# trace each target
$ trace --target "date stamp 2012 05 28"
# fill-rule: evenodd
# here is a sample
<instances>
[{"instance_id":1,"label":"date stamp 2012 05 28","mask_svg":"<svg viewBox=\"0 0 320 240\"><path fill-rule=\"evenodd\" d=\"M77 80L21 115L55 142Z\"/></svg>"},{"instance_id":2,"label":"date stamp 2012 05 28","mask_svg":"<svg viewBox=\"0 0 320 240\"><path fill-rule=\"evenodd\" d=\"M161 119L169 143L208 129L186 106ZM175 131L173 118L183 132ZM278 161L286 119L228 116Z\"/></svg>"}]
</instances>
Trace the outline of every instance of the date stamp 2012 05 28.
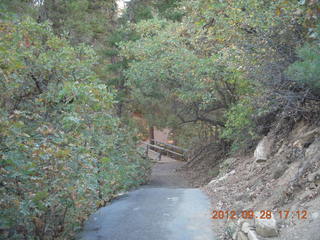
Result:
<instances>
[{"instance_id":1,"label":"date stamp 2012 05 28","mask_svg":"<svg viewBox=\"0 0 320 240\"><path fill-rule=\"evenodd\" d=\"M276 212L272 212L271 210L262 210L258 211L248 210L244 210L239 214L234 210L227 211L221 210L213 210L212 213L212 219L265 219L270 219L274 217L274 214L278 214L279 219L284 219L295 218L299 220L304 220L308 219L308 211L306 210L291 211L287 210L280 210Z\"/></svg>"}]
</instances>

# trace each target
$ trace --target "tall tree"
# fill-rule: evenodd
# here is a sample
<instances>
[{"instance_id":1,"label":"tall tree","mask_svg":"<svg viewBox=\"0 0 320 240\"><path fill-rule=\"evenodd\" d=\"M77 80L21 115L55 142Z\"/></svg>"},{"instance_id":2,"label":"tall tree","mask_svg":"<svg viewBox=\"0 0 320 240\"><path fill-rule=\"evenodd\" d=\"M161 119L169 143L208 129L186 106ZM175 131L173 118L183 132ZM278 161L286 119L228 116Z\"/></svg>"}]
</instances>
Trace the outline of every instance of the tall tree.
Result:
<instances>
[{"instance_id":1,"label":"tall tree","mask_svg":"<svg viewBox=\"0 0 320 240\"><path fill-rule=\"evenodd\" d=\"M117 10L116 1L114 0L97 0L93 1L85 0L43 0L40 9L39 18L40 16L41 21L50 20L53 24L54 31L59 34L66 34L71 41L75 43L87 43L94 46L99 46L103 45L110 32L113 30L113 26L115 15Z\"/></svg>"}]
</instances>

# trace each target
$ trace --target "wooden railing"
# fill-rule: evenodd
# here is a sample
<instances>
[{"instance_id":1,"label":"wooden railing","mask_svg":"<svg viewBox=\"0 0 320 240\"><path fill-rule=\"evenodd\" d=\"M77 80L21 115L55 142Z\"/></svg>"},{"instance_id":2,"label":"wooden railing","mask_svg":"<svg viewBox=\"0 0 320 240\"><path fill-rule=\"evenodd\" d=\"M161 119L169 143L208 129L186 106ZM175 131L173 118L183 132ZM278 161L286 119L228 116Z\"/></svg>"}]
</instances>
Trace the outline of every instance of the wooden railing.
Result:
<instances>
[{"instance_id":1,"label":"wooden railing","mask_svg":"<svg viewBox=\"0 0 320 240\"><path fill-rule=\"evenodd\" d=\"M187 156L188 150L171 144L169 144L154 140L151 140L154 144L144 142L143 144L146 146L146 154L148 157L149 151L152 151L158 153L158 160L160 161L162 156L168 156L175 159L180 160L187 160Z\"/></svg>"}]
</instances>

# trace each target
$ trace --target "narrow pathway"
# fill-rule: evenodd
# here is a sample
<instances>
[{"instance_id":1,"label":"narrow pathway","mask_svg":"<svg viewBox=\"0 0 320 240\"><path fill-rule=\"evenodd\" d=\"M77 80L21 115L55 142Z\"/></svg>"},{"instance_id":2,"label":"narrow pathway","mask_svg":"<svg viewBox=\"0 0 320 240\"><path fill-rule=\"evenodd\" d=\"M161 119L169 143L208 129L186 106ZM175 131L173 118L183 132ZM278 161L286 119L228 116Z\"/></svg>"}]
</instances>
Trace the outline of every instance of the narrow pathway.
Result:
<instances>
[{"instance_id":1,"label":"narrow pathway","mask_svg":"<svg viewBox=\"0 0 320 240\"><path fill-rule=\"evenodd\" d=\"M90 217L85 226L84 230L79 239L84 240L215 240L210 219L210 202L200 189L189 188L186 180L176 174L175 169L181 166L183 163L164 156L161 162L157 163L154 167L150 184L144 186L121 197L108 206L101 209Z\"/></svg>"},{"instance_id":2,"label":"narrow pathway","mask_svg":"<svg viewBox=\"0 0 320 240\"><path fill-rule=\"evenodd\" d=\"M161 161L157 162L153 167L151 180L148 186L149 187L156 187L177 188L188 188L189 186L188 182L181 176L177 174L176 169L177 169L184 165L185 163L181 161L177 161L165 156L162 156ZM154 159L158 159L158 156L155 156ZM152 153L148 154L152 156Z\"/></svg>"}]
</instances>

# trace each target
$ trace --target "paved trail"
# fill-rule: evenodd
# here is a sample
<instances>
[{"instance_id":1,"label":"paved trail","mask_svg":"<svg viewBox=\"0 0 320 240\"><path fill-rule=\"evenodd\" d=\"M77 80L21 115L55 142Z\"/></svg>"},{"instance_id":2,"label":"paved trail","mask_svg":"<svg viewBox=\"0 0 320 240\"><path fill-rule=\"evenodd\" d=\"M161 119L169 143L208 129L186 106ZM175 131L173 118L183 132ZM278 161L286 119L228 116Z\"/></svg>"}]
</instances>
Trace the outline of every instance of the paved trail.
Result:
<instances>
[{"instance_id":1,"label":"paved trail","mask_svg":"<svg viewBox=\"0 0 320 240\"><path fill-rule=\"evenodd\" d=\"M208 199L199 189L189 188L186 181L175 173L175 169L179 167L183 163L165 157L160 163L156 164L153 170L152 179L149 185L144 186L137 190L125 195L108 206L100 209L98 212L91 216L85 226L84 231L78 239L85 240L215 240L210 219L210 204Z\"/></svg>"}]
</instances>

